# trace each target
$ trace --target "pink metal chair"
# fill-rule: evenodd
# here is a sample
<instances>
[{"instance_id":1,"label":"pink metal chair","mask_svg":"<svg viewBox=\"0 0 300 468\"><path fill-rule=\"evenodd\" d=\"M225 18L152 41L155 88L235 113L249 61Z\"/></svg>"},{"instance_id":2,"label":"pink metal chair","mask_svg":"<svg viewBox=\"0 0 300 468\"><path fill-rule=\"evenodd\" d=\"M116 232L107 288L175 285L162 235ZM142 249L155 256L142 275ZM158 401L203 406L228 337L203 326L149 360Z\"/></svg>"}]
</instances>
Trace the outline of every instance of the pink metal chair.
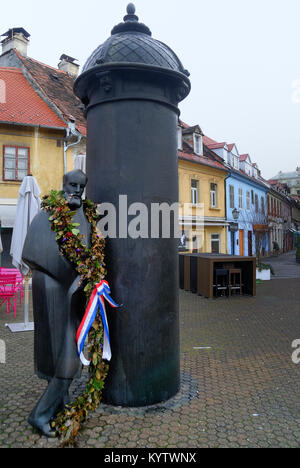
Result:
<instances>
[{"instance_id":1,"label":"pink metal chair","mask_svg":"<svg viewBox=\"0 0 300 468\"><path fill-rule=\"evenodd\" d=\"M0 278L5 275L5 276L13 274L16 274L16 287L17 289L20 294L19 299L20 307L22 304L22 302L24 297L24 293L23 282L24 278L18 269L11 269L0 267Z\"/></svg>"},{"instance_id":2,"label":"pink metal chair","mask_svg":"<svg viewBox=\"0 0 300 468\"><path fill-rule=\"evenodd\" d=\"M4 304L6 304L7 314L9 314L12 308L14 312L14 316L16 319L17 303L17 297L18 291L16 285L17 278L16 274L6 275L0 275L0 308Z\"/></svg>"}]
</instances>

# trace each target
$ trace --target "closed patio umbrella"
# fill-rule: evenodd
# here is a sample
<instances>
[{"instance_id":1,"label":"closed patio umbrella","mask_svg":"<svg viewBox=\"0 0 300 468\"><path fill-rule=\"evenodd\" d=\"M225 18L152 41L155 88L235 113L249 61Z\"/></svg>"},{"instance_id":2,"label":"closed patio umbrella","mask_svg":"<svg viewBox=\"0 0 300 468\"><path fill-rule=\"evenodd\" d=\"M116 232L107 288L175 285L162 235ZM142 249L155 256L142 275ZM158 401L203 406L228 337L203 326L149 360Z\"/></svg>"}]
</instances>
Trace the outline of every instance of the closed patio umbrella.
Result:
<instances>
[{"instance_id":1,"label":"closed patio umbrella","mask_svg":"<svg viewBox=\"0 0 300 468\"><path fill-rule=\"evenodd\" d=\"M7 325L12 332L31 331L34 329L34 324L28 322L29 302L29 287L30 269L22 260L22 252L26 236L30 225L34 218L38 213L40 209L40 190L36 180L33 176L29 175L24 178L19 191L16 215L12 237L10 253L12 257L12 263L25 277L25 290L24 313L24 323L18 324L9 324Z\"/></svg>"}]
</instances>

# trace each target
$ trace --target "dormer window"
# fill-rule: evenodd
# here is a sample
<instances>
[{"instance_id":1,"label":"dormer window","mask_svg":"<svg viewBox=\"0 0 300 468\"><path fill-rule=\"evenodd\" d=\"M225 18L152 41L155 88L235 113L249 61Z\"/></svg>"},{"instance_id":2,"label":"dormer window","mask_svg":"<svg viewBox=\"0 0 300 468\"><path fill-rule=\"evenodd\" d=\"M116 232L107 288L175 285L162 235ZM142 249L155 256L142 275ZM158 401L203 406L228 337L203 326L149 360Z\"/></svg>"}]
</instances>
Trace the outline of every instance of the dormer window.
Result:
<instances>
[{"instance_id":1,"label":"dormer window","mask_svg":"<svg viewBox=\"0 0 300 468\"><path fill-rule=\"evenodd\" d=\"M179 125L177 132L178 144L178 149L181 150L182 150L182 129Z\"/></svg>"},{"instance_id":2,"label":"dormer window","mask_svg":"<svg viewBox=\"0 0 300 468\"><path fill-rule=\"evenodd\" d=\"M202 136L200 134L196 133L194 133L194 150L195 154L203 156L203 143Z\"/></svg>"},{"instance_id":3,"label":"dormer window","mask_svg":"<svg viewBox=\"0 0 300 468\"><path fill-rule=\"evenodd\" d=\"M258 171L256 167L253 167L252 170L252 176L256 178L258 178Z\"/></svg>"},{"instance_id":4,"label":"dormer window","mask_svg":"<svg viewBox=\"0 0 300 468\"><path fill-rule=\"evenodd\" d=\"M239 170L239 157L237 155L233 154L232 153L231 163L233 167L234 168L238 170Z\"/></svg>"},{"instance_id":5,"label":"dormer window","mask_svg":"<svg viewBox=\"0 0 300 468\"><path fill-rule=\"evenodd\" d=\"M251 175L251 167L249 163L246 163L245 170L246 168L246 173L247 175Z\"/></svg>"}]
</instances>

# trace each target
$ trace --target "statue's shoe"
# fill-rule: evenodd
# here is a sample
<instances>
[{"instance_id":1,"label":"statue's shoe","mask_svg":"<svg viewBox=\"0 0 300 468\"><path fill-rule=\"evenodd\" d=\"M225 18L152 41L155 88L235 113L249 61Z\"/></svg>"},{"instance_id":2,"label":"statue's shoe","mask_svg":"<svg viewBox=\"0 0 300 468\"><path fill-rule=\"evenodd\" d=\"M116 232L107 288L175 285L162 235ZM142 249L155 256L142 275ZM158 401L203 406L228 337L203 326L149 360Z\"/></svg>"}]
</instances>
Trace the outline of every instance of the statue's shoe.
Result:
<instances>
[{"instance_id":1,"label":"statue's shoe","mask_svg":"<svg viewBox=\"0 0 300 468\"><path fill-rule=\"evenodd\" d=\"M56 430L52 429L49 423L41 424L36 423L29 420L28 422L39 432L43 435L48 438L56 438L58 435Z\"/></svg>"}]
</instances>

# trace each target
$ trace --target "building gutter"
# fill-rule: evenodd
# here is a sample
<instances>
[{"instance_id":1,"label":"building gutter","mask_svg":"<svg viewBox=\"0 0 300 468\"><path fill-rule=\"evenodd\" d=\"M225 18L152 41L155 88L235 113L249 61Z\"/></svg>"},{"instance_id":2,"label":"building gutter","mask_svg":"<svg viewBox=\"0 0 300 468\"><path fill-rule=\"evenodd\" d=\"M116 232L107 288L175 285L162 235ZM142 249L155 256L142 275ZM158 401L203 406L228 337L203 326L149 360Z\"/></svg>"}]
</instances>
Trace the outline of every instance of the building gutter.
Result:
<instances>
[{"instance_id":1,"label":"building gutter","mask_svg":"<svg viewBox=\"0 0 300 468\"><path fill-rule=\"evenodd\" d=\"M83 135L78 132L75 127L75 125L72 121L71 123L68 123L68 127L66 130L66 139L64 140L63 153L64 174L64 176L67 172L67 160L66 156L68 149L77 145L82 141ZM77 139L75 142L68 144L68 140L73 136L77 137Z\"/></svg>"},{"instance_id":2,"label":"building gutter","mask_svg":"<svg viewBox=\"0 0 300 468\"><path fill-rule=\"evenodd\" d=\"M48 129L57 130L61 131L66 130L66 127L58 127L45 125L35 124L24 123L8 121L2 121L1 119L0 124L7 125L11 125L23 127L36 128L43 128Z\"/></svg>"}]
</instances>

